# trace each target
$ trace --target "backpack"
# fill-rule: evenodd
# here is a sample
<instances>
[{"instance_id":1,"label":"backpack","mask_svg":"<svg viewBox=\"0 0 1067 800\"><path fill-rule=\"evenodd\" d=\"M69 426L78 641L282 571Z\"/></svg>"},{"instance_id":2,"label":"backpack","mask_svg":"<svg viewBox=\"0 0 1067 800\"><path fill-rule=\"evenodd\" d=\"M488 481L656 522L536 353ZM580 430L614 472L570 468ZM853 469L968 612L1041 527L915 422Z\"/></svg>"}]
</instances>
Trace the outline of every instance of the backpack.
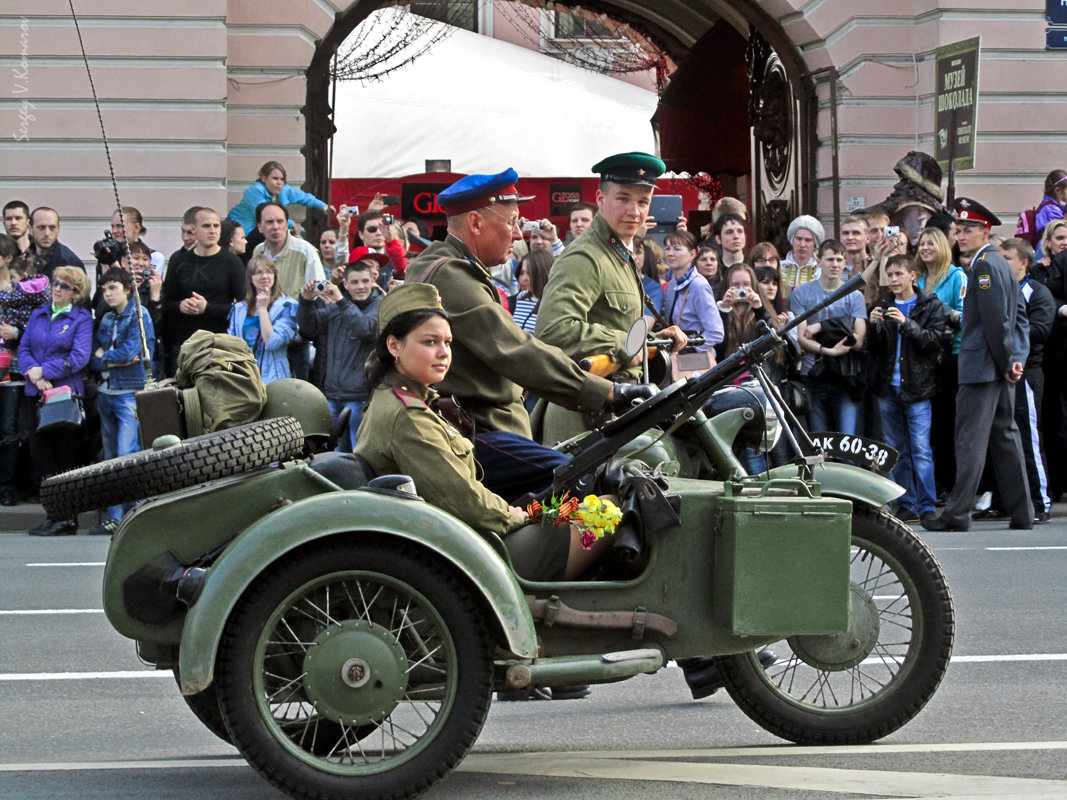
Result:
<instances>
[{"instance_id":1,"label":"backpack","mask_svg":"<svg viewBox=\"0 0 1067 800\"><path fill-rule=\"evenodd\" d=\"M182 346L178 357L175 384L185 390L194 389L199 403L204 432L211 432L252 422L258 419L267 399L266 391L256 360L246 342L238 337L201 330L194 333Z\"/></svg>"},{"instance_id":2,"label":"backpack","mask_svg":"<svg viewBox=\"0 0 1067 800\"><path fill-rule=\"evenodd\" d=\"M1039 205L1028 210L1021 212L1017 221L1017 226L1014 236L1025 240L1033 247L1037 249L1041 241L1043 230L1037 229L1036 219L1038 212L1045 207L1052 204L1055 201L1046 199L1042 201Z\"/></svg>"}]
</instances>

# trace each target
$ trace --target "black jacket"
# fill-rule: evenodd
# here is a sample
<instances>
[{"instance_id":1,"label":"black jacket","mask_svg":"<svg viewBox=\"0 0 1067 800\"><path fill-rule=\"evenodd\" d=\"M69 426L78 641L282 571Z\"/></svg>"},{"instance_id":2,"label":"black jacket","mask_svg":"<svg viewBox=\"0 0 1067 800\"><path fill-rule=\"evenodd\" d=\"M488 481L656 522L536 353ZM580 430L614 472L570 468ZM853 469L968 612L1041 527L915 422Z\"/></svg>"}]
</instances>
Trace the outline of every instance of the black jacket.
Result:
<instances>
[{"instance_id":1,"label":"black jacket","mask_svg":"<svg viewBox=\"0 0 1067 800\"><path fill-rule=\"evenodd\" d=\"M1023 283L1021 289L1026 305L1026 312L1029 323L1029 333L1030 349L1024 368L1028 370L1041 368L1043 360L1043 351L1052 331L1057 308L1051 292L1042 284L1032 280L1028 277Z\"/></svg>"},{"instance_id":2,"label":"black jacket","mask_svg":"<svg viewBox=\"0 0 1067 800\"><path fill-rule=\"evenodd\" d=\"M913 403L928 399L938 391L937 368L942 358L946 333L949 329L950 312L947 306L931 293L920 293L910 315L902 326L884 318L877 324L869 325L865 345L872 356L871 367L875 372L871 387L878 392L883 392L890 386L896 357L898 333L901 339L900 360L901 381L900 398L904 403ZM889 295L879 303L884 307L886 302L893 303L893 296Z\"/></svg>"}]
</instances>

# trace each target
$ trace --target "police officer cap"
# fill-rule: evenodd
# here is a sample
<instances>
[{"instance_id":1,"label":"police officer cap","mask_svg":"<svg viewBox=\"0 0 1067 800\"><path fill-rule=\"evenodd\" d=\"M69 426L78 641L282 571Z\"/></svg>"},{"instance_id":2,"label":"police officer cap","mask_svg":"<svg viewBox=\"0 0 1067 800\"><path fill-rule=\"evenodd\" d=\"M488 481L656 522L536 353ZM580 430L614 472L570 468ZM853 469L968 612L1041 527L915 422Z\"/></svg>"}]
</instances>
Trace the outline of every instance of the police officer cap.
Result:
<instances>
[{"instance_id":1,"label":"police officer cap","mask_svg":"<svg viewBox=\"0 0 1067 800\"><path fill-rule=\"evenodd\" d=\"M431 284L423 283L405 283L388 292L380 302L378 309L378 331L379 335L395 317L406 312L418 310L443 310L440 296L437 288Z\"/></svg>"},{"instance_id":2,"label":"police officer cap","mask_svg":"<svg viewBox=\"0 0 1067 800\"><path fill-rule=\"evenodd\" d=\"M471 174L461 179L437 195L437 202L447 216L461 214L501 202L524 202L533 199L533 196L520 196L516 186L518 176L514 169L510 168L502 172L492 175Z\"/></svg>"},{"instance_id":3,"label":"police officer cap","mask_svg":"<svg viewBox=\"0 0 1067 800\"><path fill-rule=\"evenodd\" d=\"M628 152L610 156L602 160L592 167L593 173L599 173L602 181L609 181L622 185L638 185L655 186L656 179L666 171L666 167L663 161L652 155L641 152Z\"/></svg>"},{"instance_id":4,"label":"police officer cap","mask_svg":"<svg viewBox=\"0 0 1067 800\"><path fill-rule=\"evenodd\" d=\"M958 224L980 225L989 228L993 226L1002 224L1000 219L992 212L982 204L972 199L964 197L958 197L952 203L953 214Z\"/></svg>"}]
</instances>

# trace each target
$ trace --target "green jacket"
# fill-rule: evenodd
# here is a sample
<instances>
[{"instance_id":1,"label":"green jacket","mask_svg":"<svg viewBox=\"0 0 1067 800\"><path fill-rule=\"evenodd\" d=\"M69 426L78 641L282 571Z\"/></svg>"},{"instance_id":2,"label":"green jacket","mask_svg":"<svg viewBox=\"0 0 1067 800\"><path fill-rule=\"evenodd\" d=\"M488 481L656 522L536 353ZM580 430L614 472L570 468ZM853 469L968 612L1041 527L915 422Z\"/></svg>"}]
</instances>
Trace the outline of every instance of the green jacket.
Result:
<instances>
[{"instance_id":1,"label":"green jacket","mask_svg":"<svg viewBox=\"0 0 1067 800\"><path fill-rule=\"evenodd\" d=\"M521 400L523 386L553 403L581 411L598 411L603 407L612 388L611 382L584 372L560 350L546 345L518 326L513 320L488 272L461 240L450 234L445 241L435 243L407 265L407 282L425 281L437 287L450 320L453 335L452 365L444 381L435 386L441 394L456 397L473 416L477 430L501 430L531 438L530 420ZM431 275L426 274L439 259L448 259Z\"/></svg>"},{"instance_id":2,"label":"green jacket","mask_svg":"<svg viewBox=\"0 0 1067 800\"><path fill-rule=\"evenodd\" d=\"M535 333L545 343L557 346L574 359L605 353L618 363L627 363L624 343L629 326L643 314L643 288L634 265L633 257L599 214L594 219L587 230L568 246L553 266L539 309ZM621 369L614 375L621 377L638 377L641 373L640 366Z\"/></svg>"},{"instance_id":3,"label":"green jacket","mask_svg":"<svg viewBox=\"0 0 1067 800\"><path fill-rule=\"evenodd\" d=\"M428 404L437 396L434 391L395 372L389 372L374 390L360 425L355 453L366 459L376 474L404 474L412 477L420 496L430 503L448 512L476 530L505 534L520 524L511 517L506 501L483 486L478 479L472 443L430 409Z\"/></svg>"}]
</instances>

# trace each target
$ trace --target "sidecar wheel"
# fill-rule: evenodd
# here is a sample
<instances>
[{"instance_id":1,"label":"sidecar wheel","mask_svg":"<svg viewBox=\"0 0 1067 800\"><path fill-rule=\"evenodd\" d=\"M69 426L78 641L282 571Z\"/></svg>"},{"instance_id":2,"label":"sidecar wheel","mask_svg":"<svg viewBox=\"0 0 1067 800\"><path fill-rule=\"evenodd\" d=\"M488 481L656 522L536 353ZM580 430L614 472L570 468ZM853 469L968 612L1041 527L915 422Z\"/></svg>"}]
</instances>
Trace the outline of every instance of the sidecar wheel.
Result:
<instances>
[{"instance_id":1,"label":"sidecar wheel","mask_svg":"<svg viewBox=\"0 0 1067 800\"><path fill-rule=\"evenodd\" d=\"M491 704L492 649L486 624L473 598L455 571L415 547L362 541L358 544L328 543L308 549L264 572L241 600L227 623L221 644L216 678L223 718L238 750L265 779L296 798L390 798L414 796L442 778L464 757L478 736Z\"/></svg>"},{"instance_id":2,"label":"sidecar wheel","mask_svg":"<svg viewBox=\"0 0 1067 800\"><path fill-rule=\"evenodd\" d=\"M70 518L81 512L143 499L265 466L275 461L298 456L303 448L304 438L300 423L293 417L280 417L255 422L184 440L180 444L160 451L144 450L52 476L42 482L40 493L42 505L50 517L58 519Z\"/></svg>"},{"instance_id":3,"label":"sidecar wheel","mask_svg":"<svg viewBox=\"0 0 1067 800\"><path fill-rule=\"evenodd\" d=\"M853 512L852 545L853 630L846 636L798 636L767 646L777 654L779 660L765 671L751 652L717 659L730 696L747 715L770 732L799 744L854 744L875 741L900 728L922 709L938 687L949 663L954 635L953 605L947 582L934 555L915 533L887 513L857 506Z\"/></svg>"},{"instance_id":4,"label":"sidecar wheel","mask_svg":"<svg viewBox=\"0 0 1067 800\"><path fill-rule=\"evenodd\" d=\"M194 695L183 695L183 699L193 713L203 725L220 739L229 744L233 744L223 720L219 706L216 687L212 685L203 691ZM180 688L181 681L178 669L174 667L173 672L176 681Z\"/></svg>"}]
</instances>

